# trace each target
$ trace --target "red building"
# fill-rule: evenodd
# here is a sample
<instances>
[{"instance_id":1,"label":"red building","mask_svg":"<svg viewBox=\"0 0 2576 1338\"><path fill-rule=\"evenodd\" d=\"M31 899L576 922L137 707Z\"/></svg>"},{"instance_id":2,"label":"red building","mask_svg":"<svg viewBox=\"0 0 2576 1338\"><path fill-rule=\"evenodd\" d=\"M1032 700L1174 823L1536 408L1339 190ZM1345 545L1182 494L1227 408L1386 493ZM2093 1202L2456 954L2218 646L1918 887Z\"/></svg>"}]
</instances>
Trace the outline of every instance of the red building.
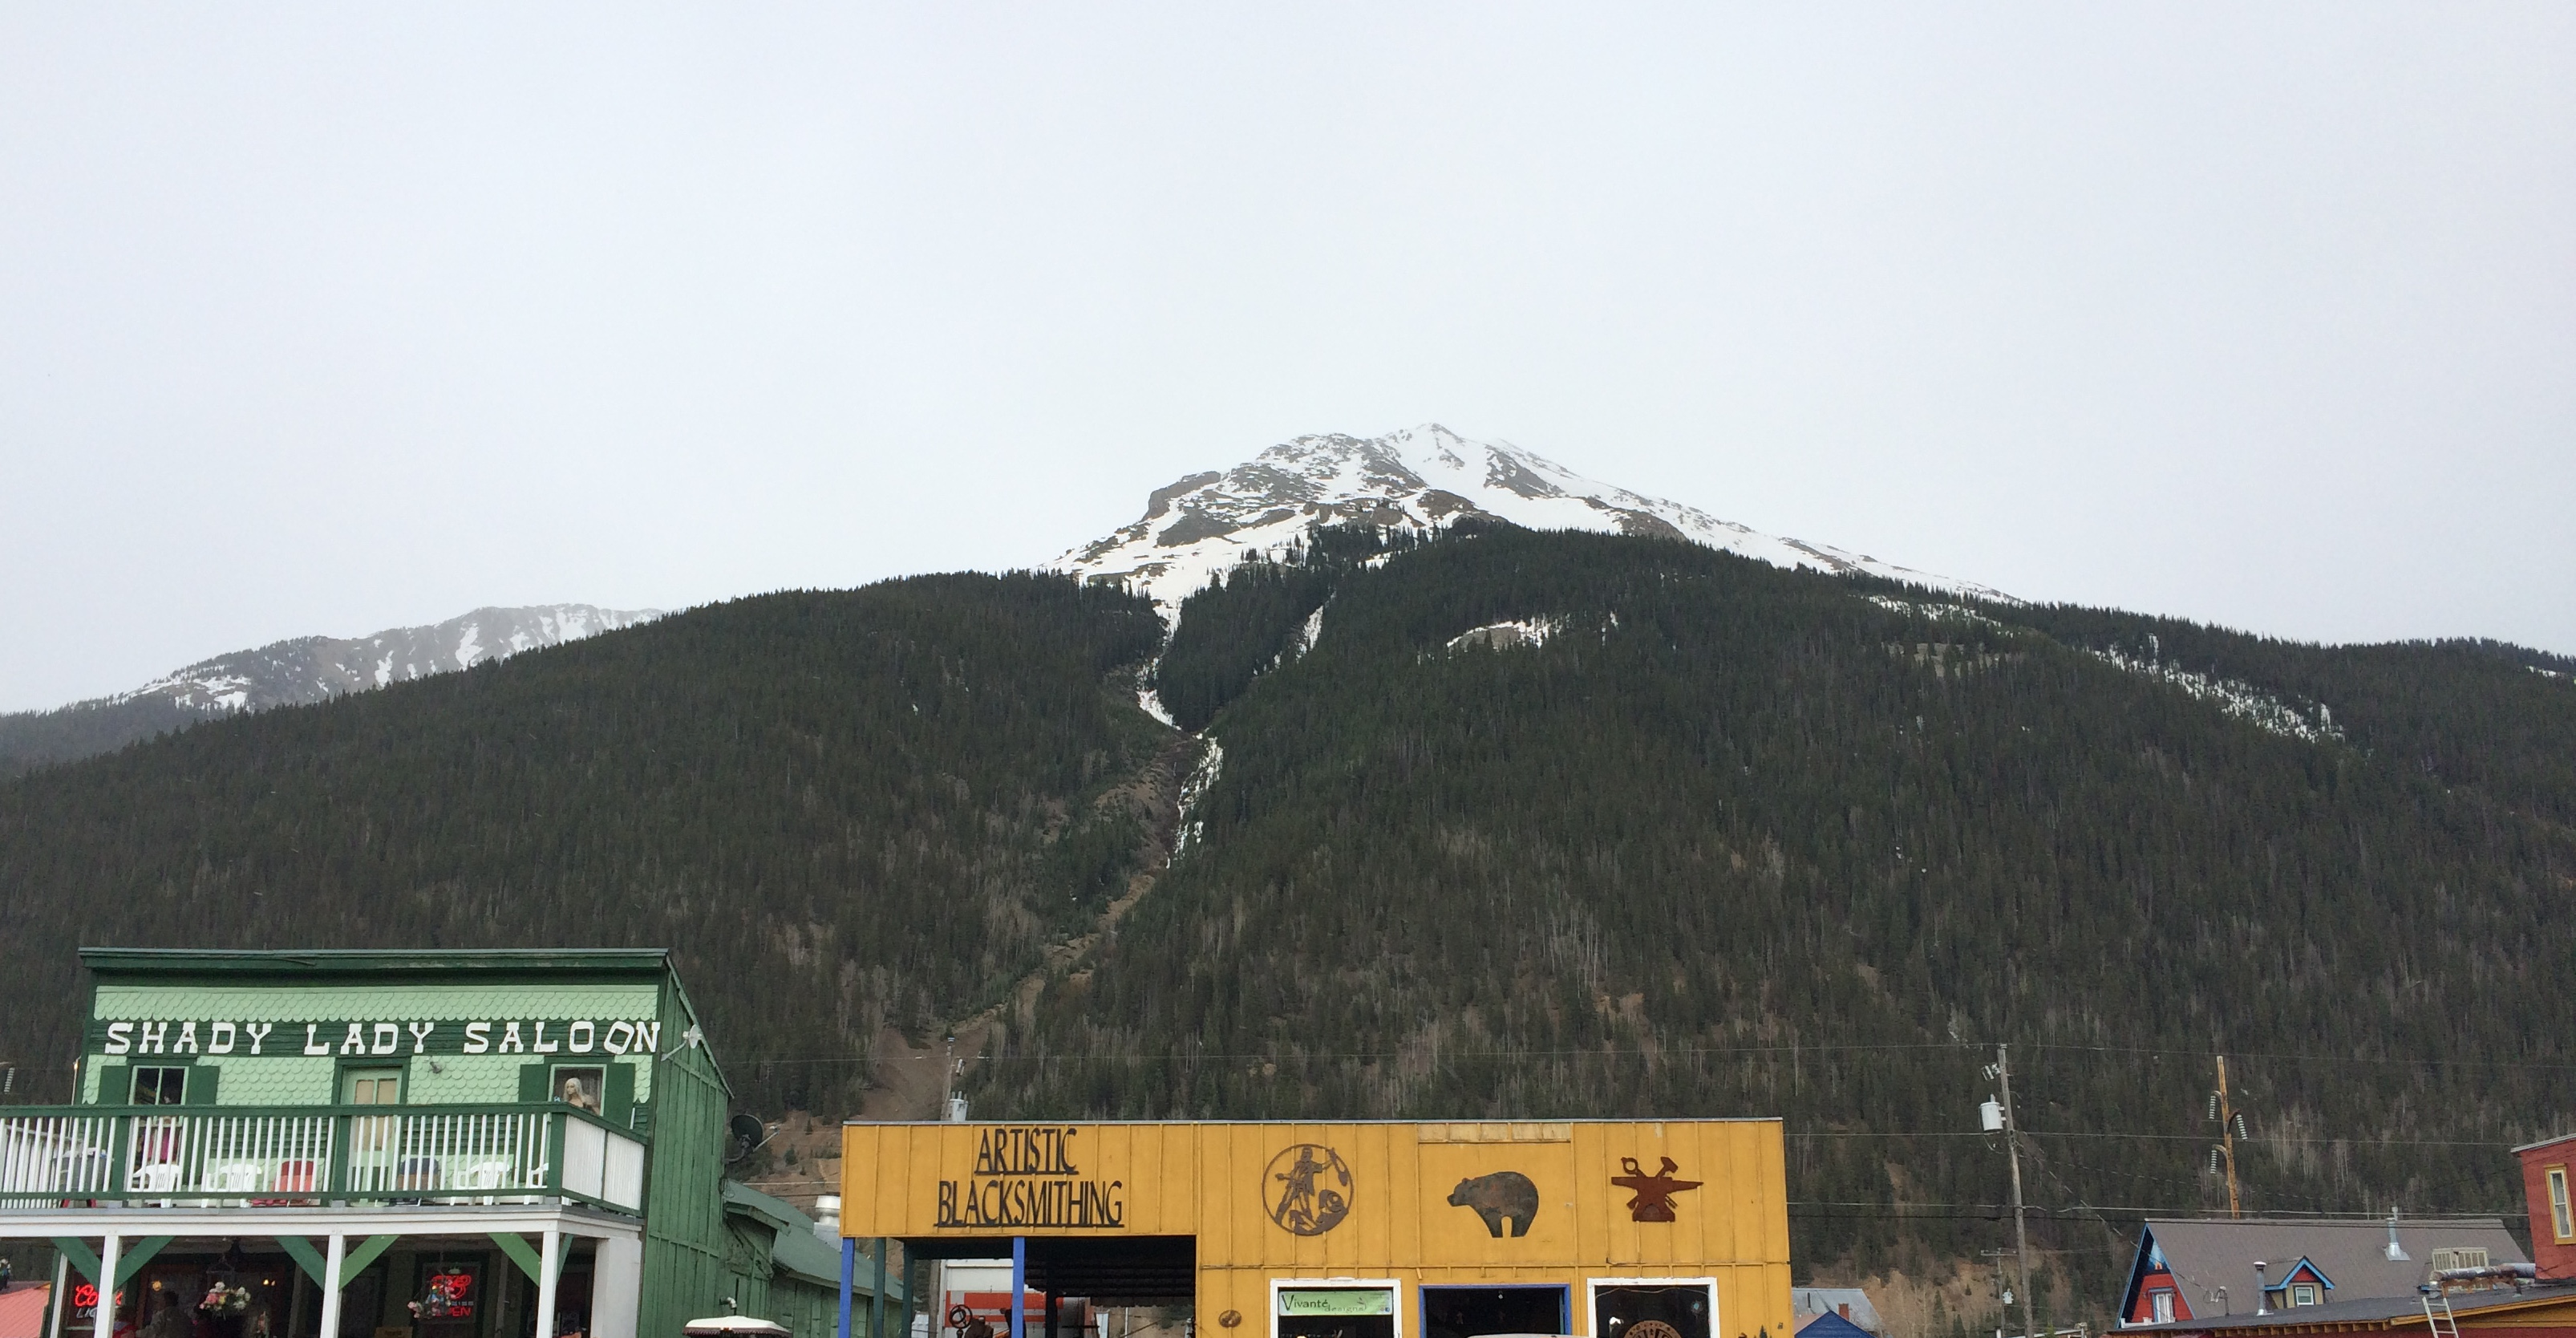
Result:
<instances>
[{"instance_id":1,"label":"red building","mask_svg":"<svg viewBox=\"0 0 2576 1338\"><path fill-rule=\"evenodd\" d=\"M2120 1313L2124 1327L2244 1317L2338 1303L2394 1297L2411 1302L2432 1268L2476 1267L2525 1262L2520 1248L2499 1218L2449 1219L2431 1218L2391 1221L2252 1218L2151 1219L2145 1223Z\"/></svg>"},{"instance_id":2,"label":"red building","mask_svg":"<svg viewBox=\"0 0 2576 1338\"><path fill-rule=\"evenodd\" d=\"M2576 1281L2576 1217L2571 1217L2569 1177L2571 1162L2576 1162L2576 1133L2513 1149L2522 1164L2534 1262L2541 1282Z\"/></svg>"},{"instance_id":3,"label":"red building","mask_svg":"<svg viewBox=\"0 0 2576 1338\"><path fill-rule=\"evenodd\" d=\"M2314 1225L2272 1222L2150 1223L2123 1306L2124 1328L2178 1338L2311 1338L2372 1333L2398 1338L2576 1338L2576 1214L2571 1214L2569 1175L2576 1166L2576 1134L2513 1149L2523 1168L2533 1259L2526 1264L2515 1250L2462 1232L2469 1224L2411 1224L2416 1231L2432 1228L2434 1237L2410 1236L2391 1228L2377 1260L2359 1260L2371 1280L2366 1287L2325 1291L2356 1276L2355 1263L2313 1253L2287 1232ZM2237 1282L2262 1300L2259 1313L2227 1297L2239 1294L2210 1281L2247 1275L2260 1280ZM2173 1227L2239 1227L2238 1243L2214 1252L2211 1233ZM2247 1243L2267 1256L2258 1267L2238 1257Z\"/></svg>"}]
</instances>

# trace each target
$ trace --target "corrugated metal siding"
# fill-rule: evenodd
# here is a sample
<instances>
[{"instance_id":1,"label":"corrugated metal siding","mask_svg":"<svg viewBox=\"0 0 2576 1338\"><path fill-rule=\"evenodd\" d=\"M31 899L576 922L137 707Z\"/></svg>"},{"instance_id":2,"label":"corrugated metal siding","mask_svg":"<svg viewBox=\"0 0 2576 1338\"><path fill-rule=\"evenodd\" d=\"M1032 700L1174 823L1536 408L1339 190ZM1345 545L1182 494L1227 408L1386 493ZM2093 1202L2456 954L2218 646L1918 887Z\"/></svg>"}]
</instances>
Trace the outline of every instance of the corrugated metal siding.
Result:
<instances>
[{"instance_id":1,"label":"corrugated metal siding","mask_svg":"<svg viewBox=\"0 0 2576 1338\"><path fill-rule=\"evenodd\" d=\"M721 1182L728 1100L706 1050L685 1048L659 1066L665 1069L653 1109L643 1275L638 1321L640 1335L675 1335L687 1320L720 1313L733 1279L726 1265L727 1234ZM691 1020L674 1001L663 1014L665 1052L672 1050Z\"/></svg>"},{"instance_id":2,"label":"corrugated metal siding","mask_svg":"<svg viewBox=\"0 0 2576 1338\"><path fill-rule=\"evenodd\" d=\"M953 1210L970 1194L1008 1209L1001 1192L1042 1179L1106 1193L1121 1209L1119 1224L1022 1228L1037 1236L1185 1235L1196 1238L1199 1313L1266 1313L1268 1280L1283 1277L1391 1277L1409 1285L1514 1281L1570 1285L1601 1277L1715 1277L1721 1332L1784 1334L1791 1316L1783 1136L1779 1122L1679 1120L1469 1124L1349 1123L1113 1123L1055 1126L1078 1174L976 1176L978 1150L994 1138L1011 1148L1011 1127L973 1124L849 1125L844 1130L842 1229L853 1236L998 1236L1010 1229L941 1222L943 1181ZM1302 1148L1325 1149L1348 1177L1347 1217L1320 1234L1297 1235L1274 1219L1283 1170ZM1542 1205L1523 1235L1502 1236L1452 1197L1466 1182L1507 1171L1533 1183ZM1617 1184L1631 1161L1650 1170L1669 1157L1692 1188L1680 1193L1672 1219L1640 1222L1627 1207L1633 1191Z\"/></svg>"},{"instance_id":3,"label":"corrugated metal siding","mask_svg":"<svg viewBox=\"0 0 2576 1338\"><path fill-rule=\"evenodd\" d=\"M837 1290L817 1287L790 1274L780 1273L772 1277L769 1290L769 1309L763 1312L767 1317L791 1330L799 1338L818 1338L836 1332L838 1319ZM865 1332L866 1314L865 1302L862 1298L853 1313L854 1328L861 1333Z\"/></svg>"},{"instance_id":4,"label":"corrugated metal siding","mask_svg":"<svg viewBox=\"0 0 2576 1338\"><path fill-rule=\"evenodd\" d=\"M791 1330L799 1338L822 1338L837 1332L838 1307L837 1288L822 1288L786 1272L773 1272L766 1276L728 1270L726 1295L735 1297L741 1313L766 1318ZM854 1310L854 1324L864 1333L866 1309L863 1299ZM720 1306L710 1313L721 1313Z\"/></svg>"}]
</instances>

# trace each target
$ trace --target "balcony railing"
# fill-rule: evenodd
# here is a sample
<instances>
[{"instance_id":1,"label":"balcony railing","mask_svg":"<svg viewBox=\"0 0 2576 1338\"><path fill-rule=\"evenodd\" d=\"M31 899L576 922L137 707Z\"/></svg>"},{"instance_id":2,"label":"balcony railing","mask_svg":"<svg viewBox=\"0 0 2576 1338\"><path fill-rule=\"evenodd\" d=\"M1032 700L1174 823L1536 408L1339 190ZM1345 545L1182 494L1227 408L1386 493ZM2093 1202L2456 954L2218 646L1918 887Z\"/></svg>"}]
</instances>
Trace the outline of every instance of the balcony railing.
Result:
<instances>
[{"instance_id":1,"label":"balcony railing","mask_svg":"<svg viewBox=\"0 0 2576 1338\"><path fill-rule=\"evenodd\" d=\"M290 1206L347 1203L494 1204L566 1199L628 1213L641 1211L645 1146L637 1137L570 1106L375 1107L96 1107L0 1108L0 1204L65 1206Z\"/></svg>"}]
</instances>

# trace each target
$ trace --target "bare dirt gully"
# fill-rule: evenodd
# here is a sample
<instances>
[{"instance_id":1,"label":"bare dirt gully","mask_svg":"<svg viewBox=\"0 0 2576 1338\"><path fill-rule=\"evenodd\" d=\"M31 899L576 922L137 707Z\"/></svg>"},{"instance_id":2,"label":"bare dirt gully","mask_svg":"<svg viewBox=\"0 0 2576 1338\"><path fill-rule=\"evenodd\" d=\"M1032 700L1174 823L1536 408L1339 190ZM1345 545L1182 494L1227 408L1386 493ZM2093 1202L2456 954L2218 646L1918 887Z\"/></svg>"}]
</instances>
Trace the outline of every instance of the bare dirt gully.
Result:
<instances>
[{"instance_id":1,"label":"bare dirt gully","mask_svg":"<svg viewBox=\"0 0 2576 1338\"><path fill-rule=\"evenodd\" d=\"M1007 1018L1026 1021L1049 982L1086 973L1093 954L1168 869L1178 832L1181 787L1204 746L1196 735L1170 739L1137 774L1096 801L1103 807L1126 806L1140 818L1145 831L1128 885L1082 933L1048 946L1039 965L1016 980L995 1003L936 1032L928 1046L915 1048L901 1032L888 1027L876 1039L873 1081L857 1117L890 1121L939 1119L953 1065L959 1078L974 1070L996 1026ZM788 1113L770 1140L768 1168L747 1181L753 1187L810 1211L818 1195L839 1193L840 1126L800 1111Z\"/></svg>"}]
</instances>

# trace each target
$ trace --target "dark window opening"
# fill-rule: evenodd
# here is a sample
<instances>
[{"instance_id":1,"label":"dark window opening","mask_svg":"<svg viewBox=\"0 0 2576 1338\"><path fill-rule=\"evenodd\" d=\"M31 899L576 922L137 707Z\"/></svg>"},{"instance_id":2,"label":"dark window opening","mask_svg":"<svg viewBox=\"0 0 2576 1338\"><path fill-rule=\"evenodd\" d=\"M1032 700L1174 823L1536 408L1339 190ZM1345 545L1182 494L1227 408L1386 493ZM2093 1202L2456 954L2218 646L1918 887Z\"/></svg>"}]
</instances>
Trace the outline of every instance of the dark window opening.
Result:
<instances>
[{"instance_id":1,"label":"dark window opening","mask_svg":"<svg viewBox=\"0 0 2576 1338\"><path fill-rule=\"evenodd\" d=\"M183 1067L140 1067L133 1070L132 1105L183 1105L187 1069Z\"/></svg>"},{"instance_id":2,"label":"dark window opening","mask_svg":"<svg viewBox=\"0 0 2576 1338\"><path fill-rule=\"evenodd\" d=\"M1481 1338L1485 1335L1510 1334L1563 1334L1568 1319L1566 1288L1551 1286L1471 1287L1434 1286L1422 1288L1425 1338Z\"/></svg>"},{"instance_id":3,"label":"dark window opening","mask_svg":"<svg viewBox=\"0 0 2576 1338\"><path fill-rule=\"evenodd\" d=\"M1708 1338L1712 1335L1711 1289L1704 1285L1603 1286L1594 1295L1596 1338Z\"/></svg>"}]
</instances>

